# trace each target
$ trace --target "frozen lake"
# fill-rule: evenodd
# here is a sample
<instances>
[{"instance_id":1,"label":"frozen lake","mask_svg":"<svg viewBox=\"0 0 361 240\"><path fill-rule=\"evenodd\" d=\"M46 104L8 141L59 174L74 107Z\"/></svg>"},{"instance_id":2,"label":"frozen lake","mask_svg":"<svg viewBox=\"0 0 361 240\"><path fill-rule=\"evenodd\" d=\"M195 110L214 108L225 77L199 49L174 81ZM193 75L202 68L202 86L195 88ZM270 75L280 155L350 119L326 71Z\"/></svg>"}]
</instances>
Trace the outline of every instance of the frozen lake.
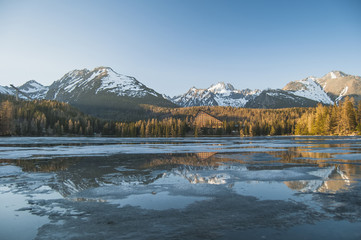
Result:
<instances>
[{"instance_id":1,"label":"frozen lake","mask_svg":"<svg viewBox=\"0 0 361 240\"><path fill-rule=\"evenodd\" d=\"M28 138L0 138L0 239L221 239L361 239L361 137L264 137L242 138Z\"/></svg>"}]
</instances>

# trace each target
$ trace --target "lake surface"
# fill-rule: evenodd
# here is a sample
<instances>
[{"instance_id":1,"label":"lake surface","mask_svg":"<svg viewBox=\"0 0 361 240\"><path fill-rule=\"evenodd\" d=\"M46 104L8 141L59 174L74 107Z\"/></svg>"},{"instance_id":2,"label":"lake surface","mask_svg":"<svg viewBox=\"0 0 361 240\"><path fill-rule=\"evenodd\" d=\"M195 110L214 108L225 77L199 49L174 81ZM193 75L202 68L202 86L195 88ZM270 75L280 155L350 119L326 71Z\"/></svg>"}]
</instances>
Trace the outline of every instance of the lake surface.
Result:
<instances>
[{"instance_id":1,"label":"lake surface","mask_svg":"<svg viewBox=\"0 0 361 240\"><path fill-rule=\"evenodd\" d=\"M213 239L361 239L361 137L255 137L251 138L33 138L0 138L0 239Z\"/></svg>"}]
</instances>

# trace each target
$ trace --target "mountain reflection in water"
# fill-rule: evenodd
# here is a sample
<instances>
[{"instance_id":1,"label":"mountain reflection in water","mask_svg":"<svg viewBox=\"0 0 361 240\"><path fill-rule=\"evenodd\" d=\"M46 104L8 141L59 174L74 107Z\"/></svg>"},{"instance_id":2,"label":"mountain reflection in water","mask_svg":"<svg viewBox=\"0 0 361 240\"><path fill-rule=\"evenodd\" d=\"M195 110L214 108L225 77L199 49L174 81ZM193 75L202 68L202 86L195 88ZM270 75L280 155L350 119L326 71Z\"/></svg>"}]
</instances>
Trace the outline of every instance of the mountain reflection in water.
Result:
<instances>
[{"instance_id":1,"label":"mountain reflection in water","mask_svg":"<svg viewBox=\"0 0 361 240\"><path fill-rule=\"evenodd\" d=\"M299 235L312 240L320 236L330 239L359 239L361 226L361 145L358 137L267 137L263 138L210 138L188 139L130 139L74 138L38 139L32 143L32 138L0 139L0 197L3 204L0 208L0 220L4 223L0 228L0 239L104 239L116 239L120 236L125 239L161 238L210 239L239 239L239 235L246 239L290 239ZM16 227L21 217L20 225L29 226L33 229L32 233L4 231ZM16 157L16 151L22 151L21 157ZM336 231L345 228L350 231Z\"/></svg>"},{"instance_id":2,"label":"mountain reflection in water","mask_svg":"<svg viewBox=\"0 0 361 240\"><path fill-rule=\"evenodd\" d=\"M295 179L283 182L288 188L302 192L334 192L347 189L357 179L361 178L361 165L354 165L361 160L355 161L350 164L343 160L331 161L331 153L284 151L278 152L224 154L219 154L212 152L181 154L126 155L120 155L104 157L78 157L44 160L18 160L14 163L25 172L51 172L56 173L56 183L51 186L65 197L89 188L93 188L108 184L120 185L125 183L142 184L146 185L166 176L181 176L192 184L233 184L237 181L244 180L258 180L256 175L246 174L259 171L269 174L296 169L304 168L309 169L313 179ZM0 160L3 163L13 163L15 161ZM274 175L276 179L283 176Z\"/></svg>"}]
</instances>

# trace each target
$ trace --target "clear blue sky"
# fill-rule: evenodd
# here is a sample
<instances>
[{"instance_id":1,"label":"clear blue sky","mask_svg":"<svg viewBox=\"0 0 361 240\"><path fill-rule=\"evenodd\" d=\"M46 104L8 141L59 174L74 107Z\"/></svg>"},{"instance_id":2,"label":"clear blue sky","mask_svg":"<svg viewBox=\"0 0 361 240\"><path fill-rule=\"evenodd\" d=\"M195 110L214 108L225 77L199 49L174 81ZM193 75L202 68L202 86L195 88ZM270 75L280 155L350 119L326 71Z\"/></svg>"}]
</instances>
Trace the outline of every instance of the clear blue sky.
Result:
<instances>
[{"instance_id":1,"label":"clear blue sky","mask_svg":"<svg viewBox=\"0 0 361 240\"><path fill-rule=\"evenodd\" d=\"M119 73L133 76L143 83L161 93L165 93L171 96L185 92L191 87L205 88L220 81L229 82L239 89L248 88L281 88L289 81L302 79L311 75L319 77L332 70L341 70L350 74L361 75L361 0L324 1L312 0L285 1L269 0L228 1L224 0L104 0L100 1L82 0L64 0L60 1L38 0L0 0L0 85L20 85L30 79L34 79L47 86L73 69L93 68L99 66L109 66Z\"/></svg>"}]
</instances>

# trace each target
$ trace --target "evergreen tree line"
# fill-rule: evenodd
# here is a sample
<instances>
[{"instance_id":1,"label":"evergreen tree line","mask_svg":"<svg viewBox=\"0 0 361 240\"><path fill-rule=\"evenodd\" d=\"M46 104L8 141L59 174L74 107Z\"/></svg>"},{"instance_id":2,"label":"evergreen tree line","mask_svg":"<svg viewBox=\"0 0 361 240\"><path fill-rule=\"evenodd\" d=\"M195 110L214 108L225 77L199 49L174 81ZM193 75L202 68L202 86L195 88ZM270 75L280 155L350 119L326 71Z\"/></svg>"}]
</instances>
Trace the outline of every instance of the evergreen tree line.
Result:
<instances>
[{"instance_id":1,"label":"evergreen tree line","mask_svg":"<svg viewBox=\"0 0 361 240\"><path fill-rule=\"evenodd\" d=\"M49 100L23 101L16 101L10 98L6 99L0 99L0 136L92 136L97 135L127 137L173 137L215 135L253 136L270 135L348 135L361 133L361 103L356 109L353 100L346 99L338 106L327 106L319 105L315 108L262 109L252 109L228 107L200 107L178 108L165 108L150 106L144 106L150 119L143 119L133 122L102 120L82 113L68 104ZM220 127L199 128L193 121L199 111L205 111L223 122Z\"/></svg>"},{"instance_id":2,"label":"evergreen tree line","mask_svg":"<svg viewBox=\"0 0 361 240\"><path fill-rule=\"evenodd\" d=\"M197 107L173 108L164 108L152 106L143 106L153 114L156 113L163 115L170 115L182 119L186 119L190 116L195 116L200 110L208 113L220 120L223 121L223 125L222 129L198 129L198 134L205 135L209 134L214 135L229 135L252 136L275 135L291 135L295 133L295 127L298 119L309 110L306 108L295 108L273 109L255 109L243 108L214 106L212 107L207 106ZM195 133L197 129L192 129Z\"/></svg>"},{"instance_id":3,"label":"evergreen tree line","mask_svg":"<svg viewBox=\"0 0 361 240\"><path fill-rule=\"evenodd\" d=\"M45 100L25 101L18 101L5 100L0 103L0 135L35 136L70 135L68 134L83 135L91 135L101 130L102 122L101 120L83 114L76 109L65 103Z\"/></svg>"},{"instance_id":4,"label":"evergreen tree line","mask_svg":"<svg viewBox=\"0 0 361 240\"><path fill-rule=\"evenodd\" d=\"M167 117L160 120L155 118L133 122L124 122L103 120L86 115L80 112L68 104L60 102L45 100L37 101L13 101L5 100L0 103L0 136L73 136L92 136L97 135L127 137L179 137L194 134L193 117L183 119L171 117ZM229 127L233 123L225 123L225 128L229 133ZM227 134L221 128L218 134ZM196 129L198 134L202 134L201 131Z\"/></svg>"},{"instance_id":5,"label":"evergreen tree line","mask_svg":"<svg viewBox=\"0 0 361 240\"><path fill-rule=\"evenodd\" d=\"M345 100L338 105L330 106L324 106L320 104L315 108L311 108L304 114L301 117L297 122L295 129L295 134L298 135L357 135L361 134L361 102L358 103L356 109L353 99L346 98Z\"/></svg>"}]
</instances>

